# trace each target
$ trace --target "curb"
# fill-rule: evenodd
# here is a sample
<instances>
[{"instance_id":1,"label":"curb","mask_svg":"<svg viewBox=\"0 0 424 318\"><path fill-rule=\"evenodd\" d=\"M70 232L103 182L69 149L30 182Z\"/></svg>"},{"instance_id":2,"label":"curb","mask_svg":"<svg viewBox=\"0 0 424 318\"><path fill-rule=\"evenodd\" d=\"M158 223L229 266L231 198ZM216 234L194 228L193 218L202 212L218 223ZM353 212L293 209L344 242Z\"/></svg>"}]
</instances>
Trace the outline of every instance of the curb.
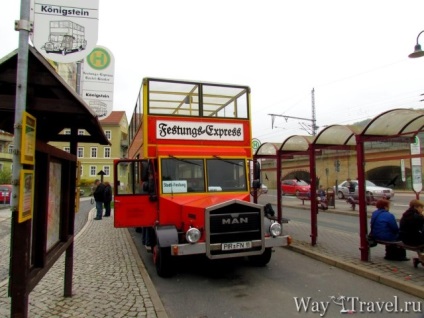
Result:
<instances>
[{"instance_id":1,"label":"curb","mask_svg":"<svg viewBox=\"0 0 424 318\"><path fill-rule=\"evenodd\" d=\"M314 252L304 248L297 246L290 245L285 248L304 255L322 262L327 264L333 266L374 281L378 282L382 284L402 291L421 298L424 299L424 289L407 282L402 282L396 279L385 277L378 273L374 271L368 269L362 268L356 265L332 258L328 256Z\"/></svg>"},{"instance_id":2,"label":"curb","mask_svg":"<svg viewBox=\"0 0 424 318\"><path fill-rule=\"evenodd\" d=\"M134 242L128 230L128 229L124 232L130 245L131 251L137 263L137 266L145 284L156 312L157 318L168 318L166 311L162 302L150 277L141 259Z\"/></svg>"}]
</instances>

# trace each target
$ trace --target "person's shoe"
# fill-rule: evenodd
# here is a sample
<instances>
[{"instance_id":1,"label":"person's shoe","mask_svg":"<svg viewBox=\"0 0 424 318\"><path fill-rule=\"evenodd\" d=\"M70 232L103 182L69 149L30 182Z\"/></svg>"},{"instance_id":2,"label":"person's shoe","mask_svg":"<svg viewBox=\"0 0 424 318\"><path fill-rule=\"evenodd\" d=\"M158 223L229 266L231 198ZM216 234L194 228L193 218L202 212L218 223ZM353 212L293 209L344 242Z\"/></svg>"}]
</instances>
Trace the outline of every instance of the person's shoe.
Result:
<instances>
[{"instance_id":1,"label":"person's shoe","mask_svg":"<svg viewBox=\"0 0 424 318\"><path fill-rule=\"evenodd\" d=\"M95 217L94 220L101 220L103 218Z\"/></svg>"},{"instance_id":2,"label":"person's shoe","mask_svg":"<svg viewBox=\"0 0 424 318\"><path fill-rule=\"evenodd\" d=\"M420 263L421 263L419 259L420 258L414 258L413 261L413 265L416 269Z\"/></svg>"},{"instance_id":3,"label":"person's shoe","mask_svg":"<svg viewBox=\"0 0 424 318\"><path fill-rule=\"evenodd\" d=\"M151 251L152 253L152 247L147 245L145 245L146 251L150 253Z\"/></svg>"}]
</instances>

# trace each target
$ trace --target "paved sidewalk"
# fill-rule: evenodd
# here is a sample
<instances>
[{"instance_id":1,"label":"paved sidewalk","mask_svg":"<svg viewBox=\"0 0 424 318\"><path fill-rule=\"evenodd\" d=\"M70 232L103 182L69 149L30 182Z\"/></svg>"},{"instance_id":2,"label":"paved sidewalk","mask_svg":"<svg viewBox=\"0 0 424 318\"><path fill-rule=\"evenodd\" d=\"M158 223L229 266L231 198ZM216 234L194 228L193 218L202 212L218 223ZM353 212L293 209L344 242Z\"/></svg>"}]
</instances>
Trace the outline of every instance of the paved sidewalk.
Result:
<instances>
[{"instance_id":1,"label":"paved sidewalk","mask_svg":"<svg viewBox=\"0 0 424 318\"><path fill-rule=\"evenodd\" d=\"M334 230L324 230L318 226L318 231L317 244L312 247L310 235L311 233L311 225L294 221L290 221L283 226L285 234L291 235L293 239L293 243L289 248L295 251L337 267L403 291L424 299L424 267L420 265L416 268L413 267L412 260L417 254L411 251L407 251L407 257L411 259L410 261L389 261L384 259L385 251L385 246L379 245L370 249L370 262L365 262L360 260L359 239L359 235L342 231ZM335 209L330 207L327 211L320 210L318 217L324 213L333 213L358 216L358 211L352 211L350 206L346 204L338 204ZM303 206L301 200L286 200L283 206L296 208L310 210L310 202L305 202ZM375 210L372 206L368 210L369 215ZM400 207L398 211L394 211L399 215ZM359 221L358 223L358 233L359 233Z\"/></svg>"},{"instance_id":2,"label":"paved sidewalk","mask_svg":"<svg viewBox=\"0 0 424 318\"><path fill-rule=\"evenodd\" d=\"M105 218L100 221L93 221L94 209L90 214L86 225L75 238L74 253L74 265L73 296L69 298L63 298L64 254L30 294L29 299L29 317L152 317L165 318L167 315L161 302L142 262L127 229L115 229L113 225L113 217ZM8 284L3 282L0 287L0 317L10 317L10 300L7 296L7 290Z\"/></svg>"},{"instance_id":3,"label":"paved sidewalk","mask_svg":"<svg viewBox=\"0 0 424 318\"><path fill-rule=\"evenodd\" d=\"M116 229L113 225L113 217L105 218L101 221L93 221L94 210L91 210L87 223L75 238L73 297L63 298L64 255L60 258L48 273L30 294L29 317L151 317L166 318L167 314L140 258L127 229ZM411 261L405 262L384 261L384 246L379 246L371 249L371 262L360 262L359 243L359 235L335 230L323 230L318 227L318 239L316 247L310 245L310 224L293 221L284 225L284 232L292 236L293 243L290 249L327 263L419 297L424 298L424 267L414 268ZM10 300L7 296L7 282L0 283L0 317L8 317L10 313ZM357 215L357 211L353 213L347 204L320 213L337 213ZM310 209L307 201L303 206L301 200L286 200L283 205L301 209ZM408 257L412 259L416 255L408 250Z\"/></svg>"}]
</instances>

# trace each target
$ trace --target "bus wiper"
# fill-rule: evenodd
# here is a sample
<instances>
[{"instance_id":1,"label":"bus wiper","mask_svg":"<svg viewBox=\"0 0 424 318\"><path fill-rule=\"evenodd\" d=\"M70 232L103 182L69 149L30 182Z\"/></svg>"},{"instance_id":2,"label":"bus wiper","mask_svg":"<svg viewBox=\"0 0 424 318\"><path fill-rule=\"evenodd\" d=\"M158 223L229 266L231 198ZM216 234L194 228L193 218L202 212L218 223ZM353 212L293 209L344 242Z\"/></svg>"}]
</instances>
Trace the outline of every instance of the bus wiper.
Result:
<instances>
[{"instance_id":1,"label":"bus wiper","mask_svg":"<svg viewBox=\"0 0 424 318\"><path fill-rule=\"evenodd\" d=\"M240 167L243 167L243 165L239 163L232 161L227 160L215 155L213 157L217 159L225 162L231 164L236 165Z\"/></svg>"},{"instance_id":2,"label":"bus wiper","mask_svg":"<svg viewBox=\"0 0 424 318\"><path fill-rule=\"evenodd\" d=\"M169 155L169 157L175 160L187 163L194 165L196 165L202 167L202 165L192 161L184 159L178 158L172 155Z\"/></svg>"}]
</instances>

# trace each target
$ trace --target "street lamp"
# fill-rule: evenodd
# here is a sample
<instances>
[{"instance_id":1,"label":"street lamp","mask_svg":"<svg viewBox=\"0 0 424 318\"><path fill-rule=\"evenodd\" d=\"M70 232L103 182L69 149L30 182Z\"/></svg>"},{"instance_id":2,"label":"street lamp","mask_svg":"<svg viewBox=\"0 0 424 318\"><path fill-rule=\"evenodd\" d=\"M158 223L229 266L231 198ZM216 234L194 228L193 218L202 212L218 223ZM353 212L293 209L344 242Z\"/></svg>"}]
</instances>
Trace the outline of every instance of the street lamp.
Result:
<instances>
[{"instance_id":1,"label":"street lamp","mask_svg":"<svg viewBox=\"0 0 424 318\"><path fill-rule=\"evenodd\" d=\"M418 42L418 40L421 34L424 33L424 31L421 31L418 35L416 44L414 48L414 52L408 55L410 59L411 58L416 58L424 56L424 51L422 51L421 46Z\"/></svg>"}]
</instances>

